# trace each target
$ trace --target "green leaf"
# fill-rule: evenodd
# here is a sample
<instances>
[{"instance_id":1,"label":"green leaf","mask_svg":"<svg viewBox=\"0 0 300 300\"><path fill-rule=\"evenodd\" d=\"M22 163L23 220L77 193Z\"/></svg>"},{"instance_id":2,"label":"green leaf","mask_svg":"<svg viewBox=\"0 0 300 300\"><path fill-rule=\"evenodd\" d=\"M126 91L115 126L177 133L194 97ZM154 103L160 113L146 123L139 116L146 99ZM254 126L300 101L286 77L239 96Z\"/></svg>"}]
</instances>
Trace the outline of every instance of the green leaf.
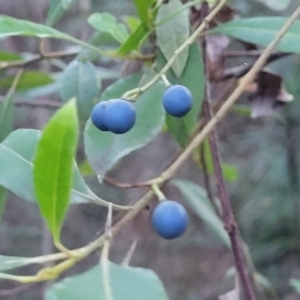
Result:
<instances>
[{"instance_id":1,"label":"green leaf","mask_svg":"<svg viewBox=\"0 0 300 300\"><path fill-rule=\"evenodd\" d=\"M14 108L12 100L13 97L16 89L20 81L23 71L19 70L15 76L7 93L2 104L0 104L0 142L2 142L5 137L12 131L14 116Z\"/></svg>"},{"instance_id":2,"label":"green leaf","mask_svg":"<svg viewBox=\"0 0 300 300\"><path fill-rule=\"evenodd\" d=\"M290 4L291 0L258 0L256 1L260 2L271 9L278 11L281 11L286 9Z\"/></svg>"},{"instance_id":3,"label":"green leaf","mask_svg":"<svg viewBox=\"0 0 300 300\"><path fill-rule=\"evenodd\" d=\"M38 87L46 85L54 82L53 78L47 74L44 73L39 71L24 71L20 79L16 89L22 91L20 90L24 90ZM10 88L14 80L15 76L10 75L8 76L1 76L0 81L0 89L5 89Z\"/></svg>"},{"instance_id":4,"label":"green leaf","mask_svg":"<svg viewBox=\"0 0 300 300\"><path fill-rule=\"evenodd\" d=\"M236 104L231 107L231 112L233 112L240 115L250 117L251 115L251 107L250 107L247 105L240 104Z\"/></svg>"},{"instance_id":5,"label":"green leaf","mask_svg":"<svg viewBox=\"0 0 300 300\"><path fill-rule=\"evenodd\" d=\"M145 28L150 29L152 26L152 17L150 11L151 8L155 2L155 0L134 0L134 2L138 15L140 18Z\"/></svg>"},{"instance_id":6,"label":"green leaf","mask_svg":"<svg viewBox=\"0 0 300 300\"><path fill-rule=\"evenodd\" d=\"M176 118L169 115L166 116L166 120L168 128L181 147L185 147L186 144L190 135L193 131L198 121L198 118L204 96L205 78L202 59L200 50L198 44L194 44L190 46L189 55L185 70L179 79L177 79L173 72L168 72L167 75L169 81L173 84L180 84L186 86L192 93L194 102L191 111L185 116L181 118ZM158 65L161 67L165 65L165 61L162 55L159 55L157 61Z\"/></svg>"},{"instance_id":7,"label":"green leaf","mask_svg":"<svg viewBox=\"0 0 300 300\"><path fill-rule=\"evenodd\" d=\"M142 147L152 140L156 136L163 126L165 114L161 104L161 100L164 89L163 83L159 82L153 86L139 97L134 104L137 114L137 118L136 123L130 131L119 136L109 132L101 132L92 124L90 120L87 122L84 134L85 152L89 162L97 174L101 177L120 159L131 152ZM136 74L127 77L116 82L107 88L101 96L101 100L106 100L120 98L124 92L137 87L141 78L141 74Z\"/></svg>"},{"instance_id":8,"label":"green leaf","mask_svg":"<svg viewBox=\"0 0 300 300\"><path fill-rule=\"evenodd\" d=\"M78 0L50 0L50 2L47 14L46 20L46 24L50 26L52 26L63 16L67 9L68 9Z\"/></svg>"},{"instance_id":9,"label":"green leaf","mask_svg":"<svg viewBox=\"0 0 300 300\"><path fill-rule=\"evenodd\" d=\"M176 50L188 39L189 35L189 21L188 12L184 10L158 27L156 28L157 42L159 48L167 61L171 58ZM160 6L157 16L156 22L158 23L162 20L168 15L174 11L179 9L183 6L180 0L170 0L169 2ZM172 69L177 77L180 77L184 69L188 59L189 54L189 50L187 47L176 59L172 65Z\"/></svg>"},{"instance_id":10,"label":"green leaf","mask_svg":"<svg viewBox=\"0 0 300 300\"><path fill-rule=\"evenodd\" d=\"M237 168L235 166L223 163L221 167L222 167L222 169L223 175L225 180L229 182L233 182L237 180L239 175L238 172Z\"/></svg>"},{"instance_id":11,"label":"green leaf","mask_svg":"<svg viewBox=\"0 0 300 300\"><path fill-rule=\"evenodd\" d=\"M75 0L61 0L63 8L66 9L68 9L70 6L74 1Z\"/></svg>"},{"instance_id":12,"label":"green leaf","mask_svg":"<svg viewBox=\"0 0 300 300\"><path fill-rule=\"evenodd\" d=\"M22 59L22 57L18 54L10 52L8 52L0 50L0 62L4 62L17 61Z\"/></svg>"},{"instance_id":13,"label":"green leaf","mask_svg":"<svg viewBox=\"0 0 300 300\"><path fill-rule=\"evenodd\" d=\"M223 223L219 217L216 213L209 199L208 199L206 191L201 187L189 181L185 180L173 180L172 183L175 186L180 190L183 195L186 202L194 213L214 232L223 243L225 245L230 249L230 244L228 235L224 228Z\"/></svg>"},{"instance_id":14,"label":"green leaf","mask_svg":"<svg viewBox=\"0 0 300 300\"><path fill-rule=\"evenodd\" d=\"M116 18L112 15L108 13L95 13L91 15L90 15L88 19L88 23L95 29L101 32L105 32L110 33L113 38L120 43L121 43L125 42L128 37L128 33L126 28L124 24L116 22Z\"/></svg>"},{"instance_id":15,"label":"green leaf","mask_svg":"<svg viewBox=\"0 0 300 300\"><path fill-rule=\"evenodd\" d=\"M140 24L136 29L128 38L119 48L117 51L117 53L121 54L125 54L129 53L134 50L138 50L145 41L145 40L148 36L148 32L142 24Z\"/></svg>"},{"instance_id":16,"label":"green leaf","mask_svg":"<svg viewBox=\"0 0 300 300\"><path fill-rule=\"evenodd\" d=\"M93 107L97 102L99 97L100 91L100 81L98 78L95 67L91 62L87 61L82 61L74 60L67 66L63 73L61 81L60 93L62 100L65 104L67 102L72 98L77 98L77 103L78 113L81 120L86 121L90 116Z\"/></svg>"},{"instance_id":17,"label":"green leaf","mask_svg":"<svg viewBox=\"0 0 300 300\"><path fill-rule=\"evenodd\" d=\"M56 112L44 128L43 133L37 147L34 159L33 177L34 179L34 188L42 216L44 217L53 236L55 242L59 242L61 226L69 205L71 190L73 179L73 163L77 148L78 132L78 123L75 98L73 99Z\"/></svg>"},{"instance_id":18,"label":"green leaf","mask_svg":"<svg viewBox=\"0 0 300 300\"><path fill-rule=\"evenodd\" d=\"M68 35L48 26L28 21L1 15L0 18L0 38L3 38L11 36L33 36L41 38L51 38L62 39L72 41L76 40L76 39Z\"/></svg>"},{"instance_id":19,"label":"green leaf","mask_svg":"<svg viewBox=\"0 0 300 300\"><path fill-rule=\"evenodd\" d=\"M12 132L0 145L0 184L21 198L31 201L36 201L33 185L33 174L32 176L33 163L32 163L35 151L41 135L41 131L30 129L20 129ZM76 194L79 193L87 196L94 197L94 195L85 184L83 179L80 175L78 168L74 162L74 178L71 202L74 203L85 203L87 202L85 198Z\"/></svg>"},{"instance_id":20,"label":"green leaf","mask_svg":"<svg viewBox=\"0 0 300 300\"><path fill-rule=\"evenodd\" d=\"M113 300L122 300L126 299L135 300L167 300L168 298L163 286L156 274L150 270L140 268L124 267L111 263L109 263L109 271ZM53 285L46 293L45 300L80 300L84 299L95 300L106 300L106 299L103 287L103 275L101 267L97 266L84 273L70 278L65 279L60 282Z\"/></svg>"},{"instance_id":21,"label":"green leaf","mask_svg":"<svg viewBox=\"0 0 300 300\"><path fill-rule=\"evenodd\" d=\"M289 282L292 287L300 294L300 280L298 279L290 279L290 280Z\"/></svg>"},{"instance_id":22,"label":"green leaf","mask_svg":"<svg viewBox=\"0 0 300 300\"><path fill-rule=\"evenodd\" d=\"M0 186L0 221L3 214L5 207L6 200L7 196L7 192L6 189L2 186ZM0 269L1 267L1 260L0 262Z\"/></svg>"},{"instance_id":23,"label":"green leaf","mask_svg":"<svg viewBox=\"0 0 300 300\"><path fill-rule=\"evenodd\" d=\"M225 34L232 37L239 39L243 41L263 46L267 46L272 41L279 30L280 30L287 20L287 18L281 17L257 17L253 18L245 18L228 22L223 24L219 26L210 32ZM285 52L300 53L300 21L296 21L284 36L276 48L279 51Z\"/></svg>"},{"instance_id":24,"label":"green leaf","mask_svg":"<svg viewBox=\"0 0 300 300\"><path fill-rule=\"evenodd\" d=\"M132 32L133 32L139 27L141 23L140 19L135 16L125 16L123 17L124 21L130 30Z\"/></svg>"},{"instance_id":25,"label":"green leaf","mask_svg":"<svg viewBox=\"0 0 300 300\"><path fill-rule=\"evenodd\" d=\"M210 144L208 138L205 138L203 142L204 159L206 167L206 170L209 175L214 174L214 168L213 159L211 151ZM222 163L222 167L221 165L223 175L225 180L229 182L235 181L237 180L239 175L236 167L232 165L228 164ZM197 149L194 153L194 157L193 157L196 163L202 168L202 162L199 149Z\"/></svg>"}]
</instances>

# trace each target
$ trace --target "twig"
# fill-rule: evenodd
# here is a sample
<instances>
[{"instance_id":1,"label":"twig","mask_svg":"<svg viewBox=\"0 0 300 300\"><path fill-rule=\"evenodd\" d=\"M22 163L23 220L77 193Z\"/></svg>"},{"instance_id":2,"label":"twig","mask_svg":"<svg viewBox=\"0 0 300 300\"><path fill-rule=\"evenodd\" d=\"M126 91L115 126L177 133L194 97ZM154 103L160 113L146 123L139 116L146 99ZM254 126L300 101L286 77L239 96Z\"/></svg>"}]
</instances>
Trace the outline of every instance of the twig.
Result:
<instances>
[{"instance_id":1,"label":"twig","mask_svg":"<svg viewBox=\"0 0 300 300\"><path fill-rule=\"evenodd\" d=\"M0 70L2 71L11 68L24 68L39 62L45 59L51 59L62 58L76 55L80 52L76 51L73 51L67 50L66 51L62 51L49 53L44 55L45 54L39 54L30 59L19 61L8 62L4 62L0 63Z\"/></svg>"},{"instance_id":2,"label":"twig","mask_svg":"<svg viewBox=\"0 0 300 300\"><path fill-rule=\"evenodd\" d=\"M254 63L250 63L252 64L244 64L237 66L224 70L224 72L222 78L219 80L222 81L232 78L240 78L242 77L253 67ZM275 53L271 55L270 55L266 61L263 66L264 66L274 61L286 56L291 55L291 53Z\"/></svg>"},{"instance_id":3,"label":"twig","mask_svg":"<svg viewBox=\"0 0 300 300\"><path fill-rule=\"evenodd\" d=\"M12 289L2 290L0 290L0 297L5 297L14 296L24 292L30 289L37 284L30 284L28 285L24 285L18 286Z\"/></svg>"},{"instance_id":4,"label":"twig","mask_svg":"<svg viewBox=\"0 0 300 300\"><path fill-rule=\"evenodd\" d=\"M221 158L218 144L218 140L216 130L213 129L209 136L209 140L212 154L212 158L217 182L218 191L222 209L222 215L225 228L227 230L231 243L231 247L235 261L235 265L245 293L247 300L255 300L255 295L254 288L248 273L246 262L239 240L239 232L228 194L221 166ZM211 100L211 89L209 79L209 72L206 58L206 39L204 36L202 39L203 58L205 69L206 80L205 87L205 96L203 104L203 112L207 123L212 119L212 111L210 106ZM204 12L209 9L206 0L202 4L202 11Z\"/></svg>"}]
</instances>

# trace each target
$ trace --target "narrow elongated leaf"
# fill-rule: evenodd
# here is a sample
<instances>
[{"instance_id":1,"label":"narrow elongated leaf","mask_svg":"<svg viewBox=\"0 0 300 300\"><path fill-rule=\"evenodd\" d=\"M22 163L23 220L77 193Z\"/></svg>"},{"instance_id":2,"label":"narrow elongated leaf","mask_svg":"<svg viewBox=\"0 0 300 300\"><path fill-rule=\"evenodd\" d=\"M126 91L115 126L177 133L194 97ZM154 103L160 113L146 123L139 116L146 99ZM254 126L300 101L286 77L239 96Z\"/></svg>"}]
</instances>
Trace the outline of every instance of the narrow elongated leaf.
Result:
<instances>
[{"instance_id":1,"label":"narrow elongated leaf","mask_svg":"<svg viewBox=\"0 0 300 300\"><path fill-rule=\"evenodd\" d=\"M3 214L6 202L7 197L7 193L6 189L2 186L0 186L0 221Z\"/></svg>"},{"instance_id":2,"label":"narrow elongated leaf","mask_svg":"<svg viewBox=\"0 0 300 300\"><path fill-rule=\"evenodd\" d=\"M88 22L92 27L101 32L106 32L110 34L114 39L120 43L121 43L125 42L128 37L128 33L126 28L124 24L116 22L116 18L112 15L108 13L95 13L88 17Z\"/></svg>"},{"instance_id":3,"label":"narrow elongated leaf","mask_svg":"<svg viewBox=\"0 0 300 300\"><path fill-rule=\"evenodd\" d=\"M112 133L99 131L89 120L86 125L84 133L85 152L87 156L88 160L92 167L98 175L102 176L121 158L133 151L142 147L152 140L158 133L161 129L164 122L165 113L161 104L161 100L164 89L163 85L160 81L140 96L134 104L137 114L136 122L133 128L127 133L120 135L116 135ZM101 100L106 100L120 98L124 92L137 87L141 78L141 74L135 74L118 81L106 89L101 96Z\"/></svg>"},{"instance_id":4,"label":"narrow elongated leaf","mask_svg":"<svg viewBox=\"0 0 300 300\"><path fill-rule=\"evenodd\" d=\"M300 294L300 280L298 279L290 279L290 281L289 281L291 286Z\"/></svg>"},{"instance_id":5,"label":"narrow elongated leaf","mask_svg":"<svg viewBox=\"0 0 300 300\"><path fill-rule=\"evenodd\" d=\"M8 52L1 50L0 51L0 62L4 62L16 61L21 60L22 57L18 54L16 53ZM1 66L1 63L0 64Z\"/></svg>"},{"instance_id":6,"label":"narrow elongated leaf","mask_svg":"<svg viewBox=\"0 0 300 300\"><path fill-rule=\"evenodd\" d=\"M114 300L122 300L126 299L135 300L167 300L168 298L163 286L156 274L152 271L147 269L127 267L123 267L109 262L109 270L112 295ZM52 286L46 293L45 300L80 300L84 299L95 300L107 300L103 286L103 275L101 267L97 266L84 273L64 280Z\"/></svg>"},{"instance_id":7,"label":"narrow elongated leaf","mask_svg":"<svg viewBox=\"0 0 300 300\"><path fill-rule=\"evenodd\" d=\"M152 17L150 13L150 10L153 5L155 2L155 0L134 0L134 2L138 15L140 18L144 27L149 29L150 28L152 27Z\"/></svg>"},{"instance_id":8,"label":"narrow elongated leaf","mask_svg":"<svg viewBox=\"0 0 300 300\"><path fill-rule=\"evenodd\" d=\"M19 72L15 75L10 87L6 95L2 104L0 104L0 142L2 142L5 137L12 131L13 121L14 107L12 102L12 98L15 92L17 86L20 80L21 74L22 76L22 71L17 71Z\"/></svg>"},{"instance_id":9,"label":"narrow elongated leaf","mask_svg":"<svg viewBox=\"0 0 300 300\"><path fill-rule=\"evenodd\" d=\"M205 162L206 170L208 174L214 174L214 167L212 154L211 149L208 138L205 138L203 142L203 149L204 153L203 157ZM222 170L224 178L227 181L233 181L237 180L238 176L238 171L236 167L228 164L222 163ZM202 162L200 153L200 149L197 149L194 153L193 158L197 165L202 168Z\"/></svg>"},{"instance_id":10,"label":"narrow elongated leaf","mask_svg":"<svg viewBox=\"0 0 300 300\"><path fill-rule=\"evenodd\" d=\"M4 101L0 105L0 142L12 131L13 121L14 108L11 96L7 97L6 97Z\"/></svg>"},{"instance_id":11,"label":"narrow elongated leaf","mask_svg":"<svg viewBox=\"0 0 300 300\"><path fill-rule=\"evenodd\" d=\"M41 131L30 129L19 129L12 132L0 145L0 184L21 198L31 201L36 201L33 185L33 177L32 173L33 165L33 159L35 151L41 135ZM85 198L76 194L79 193L88 196L93 197L95 196L85 183L79 172L78 168L74 161L73 173L74 178L71 201L73 203L84 203L88 201Z\"/></svg>"},{"instance_id":12,"label":"narrow elongated leaf","mask_svg":"<svg viewBox=\"0 0 300 300\"><path fill-rule=\"evenodd\" d=\"M0 18L0 38L12 36L33 36L41 38L46 38L69 39L73 39L72 37L57 30L48 26L28 21L1 15Z\"/></svg>"},{"instance_id":13,"label":"narrow elongated leaf","mask_svg":"<svg viewBox=\"0 0 300 300\"><path fill-rule=\"evenodd\" d=\"M71 7L77 0L50 0L50 2L48 10L46 19L46 23L47 25L52 26L63 16L67 9Z\"/></svg>"},{"instance_id":14,"label":"narrow elongated leaf","mask_svg":"<svg viewBox=\"0 0 300 300\"><path fill-rule=\"evenodd\" d=\"M120 54L126 54L134 50L138 50L145 41L145 40L148 36L148 33L144 26L141 23L133 32L128 38L119 48L117 51Z\"/></svg>"},{"instance_id":15,"label":"narrow elongated leaf","mask_svg":"<svg viewBox=\"0 0 300 300\"><path fill-rule=\"evenodd\" d=\"M188 39L189 35L189 22L188 13L186 9L178 14L156 28L157 42L158 46L165 57L168 61L172 57L175 51ZM181 8L182 4L180 0L171 0L167 3L161 5L158 12L156 22L158 23L171 13ZM172 69L177 77L180 77L185 67L188 57L189 53L189 49L187 48L177 57L172 66Z\"/></svg>"},{"instance_id":16,"label":"narrow elongated leaf","mask_svg":"<svg viewBox=\"0 0 300 300\"><path fill-rule=\"evenodd\" d=\"M69 204L73 179L73 163L77 147L78 131L78 123L75 100L73 99L56 112L44 129L35 154L33 174L35 191L41 212L46 221L55 241L59 243L59 237L62 223L67 211Z\"/></svg>"},{"instance_id":17,"label":"narrow elongated leaf","mask_svg":"<svg viewBox=\"0 0 300 300\"><path fill-rule=\"evenodd\" d=\"M78 113L81 120L86 121L89 117L93 107L97 102L99 97L100 91L100 80L99 80L94 66L91 62L87 61L83 61L73 60L67 67L64 71L61 82L60 93L62 99L65 103L71 99L75 97L77 99L77 103Z\"/></svg>"},{"instance_id":18,"label":"narrow elongated leaf","mask_svg":"<svg viewBox=\"0 0 300 300\"><path fill-rule=\"evenodd\" d=\"M17 90L24 90L38 87L42 86L47 85L54 82L53 78L47 74L44 73L39 71L24 71L19 81L17 88ZM15 77L10 75L8 76L1 76L0 79L0 89L5 89L9 88L12 84Z\"/></svg>"},{"instance_id":19,"label":"narrow elongated leaf","mask_svg":"<svg viewBox=\"0 0 300 300\"><path fill-rule=\"evenodd\" d=\"M196 43L190 46L189 57L185 68L183 73L179 79L171 71L167 73L168 80L173 84L180 84L188 88L191 92L194 100L192 108L190 112L185 116L181 118L176 118L169 115L166 116L166 120L168 128L181 147L185 147L186 144L190 135L193 131L198 119L199 114L201 109L201 105L204 98L205 77L204 72L203 64L199 47ZM160 67L164 66L166 62L162 55L159 55L157 59L157 63Z\"/></svg>"},{"instance_id":20,"label":"narrow elongated leaf","mask_svg":"<svg viewBox=\"0 0 300 300\"><path fill-rule=\"evenodd\" d=\"M245 18L238 20L234 20L223 24L211 31L217 33L221 33L241 40L247 42L263 46L267 46L272 41L279 30L280 30L287 20L287 18L281 17L257 17L253 18ZM296 21L290 28L281 40L277 47L277 51L287 52L300 53L300 21Z\"/></svg>"},{"instance_id":21,"label":"narrow elongated leaf","mask_svg":"<svg viewBox=\"0 0 300 300\"><path fill-rule=\"evenodd\" d=\"M205 190L201 187L189 181L185 180L175 180L171 182L180 190L183 195L186 202L190 207L195 214L209 227L228 248L230 248L230 244L228 235L225 230L223 223L214 210L214 209L208 198Z\"/></svg>"}]
</instances>

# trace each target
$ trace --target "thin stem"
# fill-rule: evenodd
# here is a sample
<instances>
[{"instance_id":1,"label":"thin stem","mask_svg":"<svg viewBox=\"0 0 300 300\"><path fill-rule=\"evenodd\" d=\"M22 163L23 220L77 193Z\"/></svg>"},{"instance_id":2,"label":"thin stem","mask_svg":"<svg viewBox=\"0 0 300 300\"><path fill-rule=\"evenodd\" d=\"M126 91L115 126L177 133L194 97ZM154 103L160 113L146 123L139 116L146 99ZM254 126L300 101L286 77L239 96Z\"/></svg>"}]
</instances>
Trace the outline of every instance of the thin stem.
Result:
<instances>
[{"instance_id":1,"label":"thin stem","mask_svg":"<svg viewBox=\"0 0 300 300\"><path fill-rule=\"evenodd\" d=\"M246 262L241 246L237 225L229 198L222 170L221 157L218 144L218 140L216 130L212 130L209 136L210 145L217 184L219 197L221 202L223 222L226 230L227 230L231 243L231 247L235 261L235 265L245 293L247 300L255 300L254 288L248 273ZM210 104L211 102L211 88L209 78L209 71L206 54L207 48L206 38L204 36L202 39L203 60L205 69L206 84L205 82L205 98L203 104L203 111L206 122L210 121L212 117L212 112ZM208 5L205 0L202 4L202 11L205 13L208 9Z\"/></svg>"},{"instance_id":2,"label":"thin stem","mask_svg":"<svg viewBox=\"0 0 300 300\"><path fill-rule=\"evenodd\" d=\"M90 202L106 207L110 207L111 204L113 208L113 209L123 211L127 211L132 209L132 207L130 206L125 206L114 204L105 200L104 200L100 198L95 195L94 197L89 195L87 195L75 190L72 190L72 193L77 195L86 199Z\"/></svg>"},{"instance_id":3,"label":"thin stem","mask_svg":"<svg viewBox=\"0 0 300 300\"><path fill-rule=\"evenodd\" d=\"M135 250L137 246L138 241L136 238L132 243L130 247L123 260L122 265L124 266L128 266Z\"/></svg>"}]
</instances>

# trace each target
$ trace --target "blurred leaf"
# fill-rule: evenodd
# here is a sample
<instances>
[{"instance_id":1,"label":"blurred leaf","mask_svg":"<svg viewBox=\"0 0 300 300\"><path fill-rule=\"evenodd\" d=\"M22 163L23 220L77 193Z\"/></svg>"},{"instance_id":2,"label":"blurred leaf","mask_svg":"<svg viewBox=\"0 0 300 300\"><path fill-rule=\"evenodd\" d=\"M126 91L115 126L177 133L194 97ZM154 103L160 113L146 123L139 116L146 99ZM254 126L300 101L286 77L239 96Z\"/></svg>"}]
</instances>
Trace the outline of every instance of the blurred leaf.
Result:
<instances>
[{"instance_id":1,"label":"blurred leaf","mask_svg":"<svg viewBox=\"0 0 300 300\"><path fill-rule=\"evenodd\" d=\"M50 0L49 6L46 19L46 24L50 26L52 26L63 16L67 9L71 7L77 0Z\"/></svg>"},{"instance_id":2,"label":"blurred leaf","mask_svg":"<svg viewBox=\"0 0 300 300\"><path fill-rule=\"evenodd\" d=\"M141 20L135 16L124 16L123 18L124 20L131 32L135 31L139 26L141 24Z\"/></svg>"},{"instance_id":3,"label":"blurred leaf","mask_svg":"<svg viewBox=\"0 0 300 300\"><path fill-rule=\"evenodd\" d=\"M228 235L224 228L223 223L216 213L209 199L208 199L206 191L201 187L189 181L185 180L173 180L172 183L175 186L180 190L183 195L186 202L189 206L192 211L214 232L223 243L225 245L229 248L231 248Z\"/></svg>"},{"instance_id":4,"label":"blurred leaf","mask_svg":"<svg viewBox=\"0 0 300 300\"><path fill-rule=\"evenodd\" d=\"M66 103L72 98L77 98L77 103L78 113L81 120L86 121L90 116L93 107L97 102L99 97L100 91L100 81L98 78L95 67L91 62L87 61L82 61L74 60L67 66L63 73L61 80L60 94L63 102Z\"/></svg>"},{"instance_id":5,"label":"blurred leaf","mask_svg":"<svg viewBox=\"0 0 300 300\"><path fill-rule=\"evenodd\" d=\"M129 267L123 267L109 262L110 283L114 300L122 300L126 299L135 300L168 300L168 298L162 283L154 272L146 269ZM84 273L70 278L65 279L60 282L53 285L46 293L45 300L50 300L54 299L59 300L80 300L84 299L95 300L106 300L103 285L103 276L101 266L97 266Z\"/></svg>"},{"instance_id":6,"label":"blurred leaf","mask_svg":"<svg viewBox=\"0 0 300 300\"><path fill-rule=\"evenodd\" d=\"M263 4L271 9L278 11L281 11L286 9L289 5L291 1L292 0L256 0L259 2Z\"/></svg>"},{"instance_id":7,"label":"blurred leaf","mask_svg":"<svg viewBox=\"0 0 300 300\"><path fill-rule=\"evenodd\" d=\"M46 85L54 82L53 78L47 74L44 73L39 71L24 71L20 79L16 89L19 90L24 90L38 87ZM0 89L5 89L10 88L14 80L15 76L10 75L8 76L1 76L0 79Z\"/></svg>"},{"instance_id":8,"label":"blurred leaf","mask_svg":"<svg viewBox=\"0 0 300 300\"><path fill-rule=\"evenodd\" d=\"M209 175L214 174L214 167L212 155L210 145L208 138L205 138L202 144L204 153L204 158L206 169L206 170ZM238 171L236 167L228 164L222 163L222 166L221 166L223 174L225 180L230 182L235 181L238 179ZM193 154L193 158L196 163L198 167L203 168L200 148L197 148Z\"/></svg>"},{"instance_id":9,"label":"blurred leaf","mask_svg":"<svg viewBox=\"0 0 300 300\"><path fill-rule=\"evenodd\" d=\"M63 8L66 9L70 7L70 5L75 1L73 0L61 0Z\"/></svg>"},{"instance_id":10,"label":"blurred leaf","mask_svg":"<svg viewBox=\"0 0 300 300\"><path fill-rule=\"evenodd\" d=\"M95 174L92 168L88 162L89 161L85 160L79 165L79 170L81 174L83 177L93 175Z\"/></svg>"},{"instance_id":11,"label":"blurred leaf","mask_svg":"<svg viewBox=\"0 0 300 300\"><path fill-rule=\"evenodd\" d=\"M189 55L185 70L179 79L176 78L173 72L168 72L167 75L169 81L173 84L180 84L188 88L191 92L193 96L193 105L191 111L185 116L181 118L173 117L167 114L166 116L166 120L169 130L177 141L181 147L185 147L190 135L193 131L198 120L198 116L201 109L201 105L204 97L204 87L205 79L203 65L200 50L198 44L194 44L190 46ZM157 57L157 63L159 68L165 65L165 60L161 54Z\"/></svg>"},{"instance_id":12,"label":"blurred leaf","mask_svg":"<svg viewBox=\"0 0 300 300\"><path fill-rule=\"evenodd\" d=\"M19 54L11 52L7 52L2 50L0 50L0 62L5 62L16 61L21 60L22 58ZM1 66L1 63L0 64Z\"/></svg>"},{"instance_id":13,"label":"blurred leaf","mask_svg":"<svg viewBox=\"0 0 300 300\"><path fill-rule=\"evenodd\" d=\"M188 39L189 35L189 20L188 13L185 9L178 14L156 28L157 42L159 48L167 61L171 58L176 50ZM171 0L165 4L163 3L159 8L156 21L158 23L168 15L174 11L180 9L182 5L181 0ZM181 76L187 62L189 54L189 49L187 48L178 56L172 65L172 69L178 79Z\"/></svg>"},{"instance_id":14,"label":"blurred leaf","mask_svg":"<svg viewBox=\"0 0 300 300\"><path fill-rule=\"evenodd\" d=\"M120 43L121 43L125 42L128 37L128 33L126 28L124 24L116 22L116 18L112 15L108 13L95 13L91 15L90 15L88 19L88 23L95 29L101 32L105 32L110 33L113 38Z\"/></svg>"},{"instance_id":15,"label":"blurred leaf","mask_svg":"<svg viewBox=\"0 0 300 300\"><path fill-rule=\"evenodd\" d=\"M263 46L268 46L271 41L272 41L279 30L280 30L287 20L287 18L281 17L256 17L254 18L245 18L228 22L221 25L212 30L212 32L217 33L222 33L249 43L256 44ZM285 52L300 53L300 21L296 21L291 27L281 40L276 49L279 51Z\"/></svg>"},{"instance_id":16,"label":"blurred leaf","mask_svg":"<svg viewBox=\"0 0 300 300\"><path fill-rule=\"evenodd\" d=\"M73 163L76 152L77 146L79 126L76 108L76 98L66 104L54 114L45 127L37 147L33 162L34 165L33 170L34 188L41 213L48 225L48 227L53 236L55 242L59 242L61 226L67 212L69 205L73 180Z\"/></svg>"},{"instance_id":17,"label":"blurred leaf","mask_svg":"<svg viewBox=\"0 0 300 300\"><path fill-rule=\"evenodd\" d=\"M31 263L31 262L28 262L28 260L30 261L30 258L19 257L5 256L0 255L0 271L4 271L27 265Z\"/></svg>"},{"instance_id":18,"label":"blurred leaf","mask_svg":"<svg viewBox=\"0 0 300 300\"><path fill-rule=\"evenodd\" d=\"M290 279L290 280L289 282L292 287L300 294L300 280L298 279Z\"/></svg>"},{"instance_id":19,"label":"blurred leaf","mask_svg":"<svg viewBox=\"0 0 300 300\"><path fill-rule=\"evenodd\" d=\"M145 28L141 23L136 29L128 38L119 48L117 51L117 53L122 54L126 54L134 50L138 50L145 41L145 40L148 36L148 33Z\"/></svg>"},{"instance_id":20,"label":"blurred leaf","mask_svg":"<svg viewBox=\"0 0 300 300\"><path fill-rule=\"evenodd\" d=\"M36 201L33 185L33 179L32 175L33 163L32 163L36 148L41 135L41 131L30 129L20 129L12 132L0 145L0 184L21 198L31 201ZM71 202L74 203L85 203L87 202L85 198L77 194L77 192L94 198L94 195L85 184L83 179L80 174L78 169L74 162L73 177L73 186Z\"/></svg>"},{"instance_id":21,"label":"blurred leaf","mask_svg":"<svg viewBox=\"0 0 300 300\"><path fill-rule=\"evenodd\" d=\"M231 112L233 112L240 115L250 117L251 115L251 107L250 107L247 105L240 104L236 104L231 107Z\"/></svg>"},{"instance_id":22,"label":"blurred leaf","mask_svg":"<svg viewBox=\"0 0 300 300\"><path fill-rule=\"evenodd\" d=\"M218 299L221 300L238 300L240 299L238 290L236 289L234 289L224 294L219 296Z\"/></svg>"},{"instance_id":23,"label":"blurred leaf","mask_svg":"<svg viewBox=\"0 0 300 300\"><path fill-rule=\"evenodd\" d=\"M116 135L112 133L99 131L89 120L86 125L84 136L85 152L89 162L97 174L101 177L120 159L131 152L142 147L152 140L156 136L163 126L165 114L161 104L161 100L164 89L163 83L159 82L150 88L138 98L134 104L137 114L136 125L128 132L121 135ZM141 74L136 74L119 80L107 88L101 96L101 100L106 100L120 98L124 92L137 87L141 78Z\"/></svg>"},{"instance_id":24,"label":"blurred leaf","mask_svg":"<svg viewBox=\"0 0 300 300\"><path fill-rule=\"evenodd\" d=\"M134 0L134 3L139 17L144 27L148 29L152 27L152 20L150 12L150 10L152 6L155 2L155 0Z\"/></svg>"},{"instance_id":25,"label":"blurred leaf","mask_svg":"<svg viewBox=\"0 0 300 300\"><path fill-rule=\"evenodd\" d=\"M5 207L6 200L7 196L7 192L5 188L2 186L0 186L0 220L1 220ZM1 258L0 260L0 271L1 269Z\"/></svg>"},{"instance_id":26,"label":"blurred leaf","mask_svg":"<svg viewBox=\"0 0 300 300\"><path fill-rule=\"evenodd\" d=\"M104 32L95 32L89 40L89 44L97 47L97 48L101 47L101 49L103 49L107 51L113 51L119 47L119 43L111 36L111 34ZM79 54L77 58L79 60L85 60L94 61L99 60L103 57L102 56L98 51L88 48L83 48Z\"/></svg>"},{"instance_id":27,"label":"blurred leaf","mask_svg":"<svg viewBox=\"0 0 300 300\"><path fill-rule=\"evenodd\" d=\"M222 169L223 175L225 180L231 182L236 181L238 178L238 171L236 167L235 166L223 163L221 167L222 167Z\"/></svg>"},{"instance_id":28,"label":"blurred leaf","mask_svg":"<svg viewBox=\"0 0 300 300\"><path fill-rule=\"evenodd\" d=\"M23 72L23 70L19 70L15 76L2 104L0 104L0 142L2 142L5 137L12 131L14 118L14 113L13 96L22 76Z\"/></svg>"},{"instance_id":29,"label":"blurred leaf","mask_svg":"<svg viewBox=\"0 0 300 300\"><path fill-rule=\"evenodd\" d=\"M24 20L2 15L0 18L0 38L3 38L11 36L33 36L41 38L51 38L67 40L75 43L79 43L77 39L69 35L59 31L55 29L45 25Z\"/></svg>"}]
</instances>

